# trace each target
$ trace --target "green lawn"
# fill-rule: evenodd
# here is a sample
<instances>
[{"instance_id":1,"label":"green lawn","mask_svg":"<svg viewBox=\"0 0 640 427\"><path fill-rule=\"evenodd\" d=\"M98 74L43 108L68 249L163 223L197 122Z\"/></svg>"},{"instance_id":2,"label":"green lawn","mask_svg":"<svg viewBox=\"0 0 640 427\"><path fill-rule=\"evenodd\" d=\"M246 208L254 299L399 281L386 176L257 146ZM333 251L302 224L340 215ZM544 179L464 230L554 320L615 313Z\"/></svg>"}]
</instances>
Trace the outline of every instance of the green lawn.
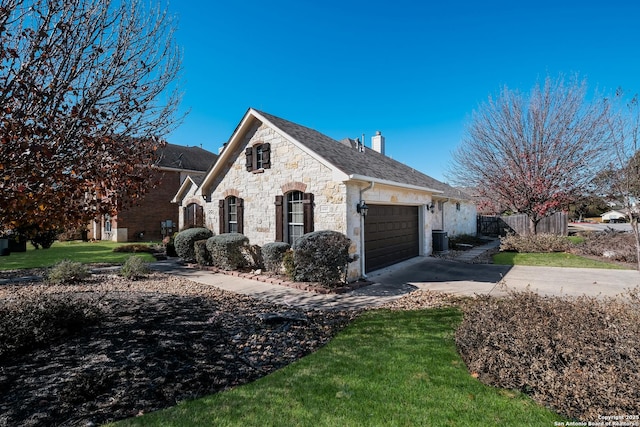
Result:
<instances>
[{"instance_id":1,"label":"green lawn","mask_svg":"<svg viewBox=\"0 0 640 427\"><path fill-rule=\"evenodd\" d=\"M8 256L4 256L0 257L0 270L23 269L28 268L49 267L64 259L68 259L72 261L84 263L105 263L122 264L132 253L117 253L112 251L115 247L125 245L121 243L101 241L97 242L86 242L78 241L56 242L48 249L34 249L32 245L28 243L26 252L13 252ZM146 253L136 253L148 261L154 261L153 255Z\"/></svg>"},{"instance_id":2,"label":"green lawn","mask_svg":"<svg viewBox=\"0 0 640 427\"><path fill-rule=\"evenodd\" d=\"M501 252L493 256L493 261L495 264L510 265L520 265L537 266L560 267L592 268L611 269L626 269L622 265L604 262L583 257L568 253L561 252L551 253L529 253L507 252Z\"/></svg>"},{"instance_id":3,"label":"green lawn","mask_svg":"<svg viewBox=\"0 0 640 427\"><path fill-rule=\"evenodd\" d=\"M453 335L462 315L456 308L418 311L371 311L363 315L322 349L282 369L255 382L197 400L183 402L169 409L126 420L117 424L124 426L351 426L491 426L495 425L550 426L564 418L538 405L519 392L485 386L470 375L456 351Z\"/></svg>"}]
</instances>

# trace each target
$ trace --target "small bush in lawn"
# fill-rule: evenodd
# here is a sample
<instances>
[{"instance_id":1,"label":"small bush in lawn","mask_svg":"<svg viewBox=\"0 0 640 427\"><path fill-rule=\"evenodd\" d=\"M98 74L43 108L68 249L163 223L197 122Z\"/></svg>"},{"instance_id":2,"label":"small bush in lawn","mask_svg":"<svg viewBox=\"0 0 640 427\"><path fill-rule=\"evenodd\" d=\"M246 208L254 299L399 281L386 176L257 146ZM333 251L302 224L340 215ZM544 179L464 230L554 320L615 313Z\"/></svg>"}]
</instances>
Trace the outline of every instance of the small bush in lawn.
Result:
<instances>
[{"instance_id":1,"label":"small bush in lawn","mask_svg":"<svg viewBox=\"0 0 640 427\"><path fill-rule=\"evenodd\" d=\"M349 254L349 248L352 242L348 237L341 233L329 230L306 233L293 244L294 280L308 282L318 282L326 286L333 286L346 282L347 265L354 260Z\"/></svg>"},{"instance_id":2,"label":"small bush in lawn","mask_svg":"<svg viewBox=\"0 0 640 427\"><path fill-rule=\"evenodd\" d=\"M188 262L195 262L195 254L194 243L199 240L205 240L213 236L213 232L205 228L191 228L180 232L175 236L174 241L175 249L178 256Z\"/></svg>"},{"instance_id":3,"label":"small bush in lawn","mask_svg":"<svg viewBox=\"0 0 640 427\"><path fill-rule=\"evenodd\" d=\"M500 251L511 251L523 253L540 253L563 252L568 251L571 246L570 241L564 236L549 234L542 234L522 236L511 234L501 238Z\"/></svg>"},{"instance_id":4,"label":"small bush in lawn","mask_svg":"<svg viewBox=\"0 0 640 427\"><path fill-rule=\"evenodd\" d=\"M85 297L81 299L67 294L45 294L41 292L36 293L32 291L19 294L14 298L8 298L0 301L0 358L17 355L34 348L45 346L63 337L74 333L87 326L95 324L99 321L101 312L98 302Z\"/></svg>"},{"instance_id":5,"label":"small bush in lawn","mask_svg":"<svg viewBox=\"0 0 640 427\"><path fill-rule=\"evenodd\" d=\"M151 246L146 244L127 244L129 245L124 245L113 248L113 252L122 253L154 253L155 249Z\"/></svg>"},{"instance_id":6,"label":"small bush in lawn","mask_svg":"<svg viewBox=\"0 0 640 427\"><path fill-rule=\"evenodd\" d=\"M246 266L250 263L246 255L246 249L249 245L249 241L247 237L239 233L226 233L207 238L206 246L211 255L213 265L225 270L236 270Z\"/></svg>"},{"instance_id":7,"label":"small bush in lawn","mask_svg":"<svg viewBox=\"0 0 640 427\"><path fill-rule=\"evenodd\" d=\"M282 272L283 268L283 259L286 252L290 249L290 245L285 242L272 242L266 244L262 246L261 250L265 268L266 270L271 272L278 273Z\"/></svg>"},{"instance_id":8,"label":"small bush in lawn","mask_svg":"<svg viewBox=\"0 0 640 427\"><path fill-rule=\"evenodd\" d=\"M481 297L464 308L464 318L456 333L456 345L470 371L478 375L480 380L488 384L509 389L518 389L530 395L537 401L569 417L586 421L596 421L601 414L637 414L640 400L640 313L638 307L640 291L636 288L623 298L600 299L592 297L568 298L540 296L532 292L512 292L505 298Z\"/></svg>"},{"instance_id":9,"label":"small bush in lawn","mask_svg":"<svg viewBox=\"0 0 640 427\"><path fill-rule=\"evenodd\" d=\"M120 275L128 279L136 279L144 277L148 275L150 271L147 262L145 262L143 258L139 256L132 255L125 261L120 271Z\"/></svg>"},{"instance_id":10,"label":"small bush in lawn","mask_svg":"<svg viewBox=\"0 0 640 427\"><path fill-rule=\"evenodd\" d=\"M63 260L58 263L49 269L47 276L47 280L52 283L59 284L80 282L91 275L91 274L87 267L81 263L68 260Z\"/></svg>"},{"instance_id":11,"label":"small bush in lawn","mask_svg":"<svg viewBox=\"0 0 640 427\"><path fill-rule=\"evenodd\" d=\"M30 240L31 244L33 245L35 249L39 249L39 247L46 249L50 248L57 238L57 237L61 230L48 230L46 231L38 231Z\"/></svg>"},{"instance_id":12,"label":"small bush in lawn","mask_svg":"<svg viewBox=\"0 0 640 427\"><path fill-rule=\"evenodd\" d=\"M209 251L206 246L207 240L201 240L194 242L194 247L195 257L196 263L200 265L207 266L212 265L212 260L211 255Z\"/></svg>"}]
</instances>

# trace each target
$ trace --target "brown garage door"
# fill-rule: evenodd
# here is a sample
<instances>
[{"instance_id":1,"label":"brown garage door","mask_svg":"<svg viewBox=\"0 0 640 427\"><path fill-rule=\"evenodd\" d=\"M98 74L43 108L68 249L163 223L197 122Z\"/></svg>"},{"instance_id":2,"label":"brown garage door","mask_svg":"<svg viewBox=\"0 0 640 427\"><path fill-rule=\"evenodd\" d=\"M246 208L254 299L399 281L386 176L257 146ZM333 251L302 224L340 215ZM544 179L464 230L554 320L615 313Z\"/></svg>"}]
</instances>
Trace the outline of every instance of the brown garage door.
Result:
<instances>
[{"instance_id":1,"label":"brown garage door","mask_svg":"<svg viewBox=\"0 0 640 427\"><path fill-rule=\"evenodd\" d=\"M364 232L365 248L365 272L369 272L419 255L418 207L408 206L376 205L369 205L369 210L365 220Z\"/></svg>"}]
</instances>

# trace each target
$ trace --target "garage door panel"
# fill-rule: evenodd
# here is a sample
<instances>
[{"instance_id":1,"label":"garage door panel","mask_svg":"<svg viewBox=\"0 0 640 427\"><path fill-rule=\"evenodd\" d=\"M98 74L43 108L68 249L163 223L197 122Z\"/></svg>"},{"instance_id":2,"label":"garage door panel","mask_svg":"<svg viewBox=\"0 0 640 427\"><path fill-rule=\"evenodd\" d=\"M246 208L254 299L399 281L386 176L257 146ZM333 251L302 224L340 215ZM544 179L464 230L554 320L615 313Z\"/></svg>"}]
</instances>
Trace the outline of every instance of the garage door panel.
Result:
<instances>
[{"instance_id":1,"label":"garage door panel","mask_svg":"<svg viewBox=\"0 0 640 427\"><path fill-rule=\"evenodd\" d=\"M418 208L410 206L370 205L368 214L365 220L365 271L369 272L419 255Z\"/></svg>"}]
</instances>

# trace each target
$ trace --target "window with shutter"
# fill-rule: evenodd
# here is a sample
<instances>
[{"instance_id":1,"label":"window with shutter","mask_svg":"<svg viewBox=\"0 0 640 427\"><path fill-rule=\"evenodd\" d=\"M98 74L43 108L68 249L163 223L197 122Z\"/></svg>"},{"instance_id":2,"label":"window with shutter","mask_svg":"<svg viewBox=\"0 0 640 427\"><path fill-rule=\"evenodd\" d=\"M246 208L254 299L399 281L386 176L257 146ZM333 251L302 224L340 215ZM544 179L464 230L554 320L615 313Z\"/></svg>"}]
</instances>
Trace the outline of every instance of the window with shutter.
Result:
<instances>
[{"instance_id":1,"label":"window with shutter","mask_svg":"<svg viewBox=\"0 0 640 427\"><path fill-rule=\"evenodd\" d=\"M309 193L303 193L299 191L292 191L283 196L276 196L276 241L285 241L292 244L303 235L314 230L313 215L313 194Z\"/></svg>"},{"instance_id":2,"label":"window with shutter","mask_svg":"<svg viewBox=\"0 0 640 427\"><path fill-rule=\"evenodd\" d=\"M219 200L219 234L228 233L243 233L243 199L233 196L229 196L225 199Z\"/></svg>"},{"instance_id":3,"label":"window with shutter","mask_svg":"<svg viewBox=\"0 0 640 427\"><path fill-rule=\"evenodd\" d=\"M246 170L252 172L257 173L266 169L271 168L271 164L270 143L262 143L264 144L259 144L252 147L247 147L245 151L246 161Z\"/></svg>"}]
</instances>

